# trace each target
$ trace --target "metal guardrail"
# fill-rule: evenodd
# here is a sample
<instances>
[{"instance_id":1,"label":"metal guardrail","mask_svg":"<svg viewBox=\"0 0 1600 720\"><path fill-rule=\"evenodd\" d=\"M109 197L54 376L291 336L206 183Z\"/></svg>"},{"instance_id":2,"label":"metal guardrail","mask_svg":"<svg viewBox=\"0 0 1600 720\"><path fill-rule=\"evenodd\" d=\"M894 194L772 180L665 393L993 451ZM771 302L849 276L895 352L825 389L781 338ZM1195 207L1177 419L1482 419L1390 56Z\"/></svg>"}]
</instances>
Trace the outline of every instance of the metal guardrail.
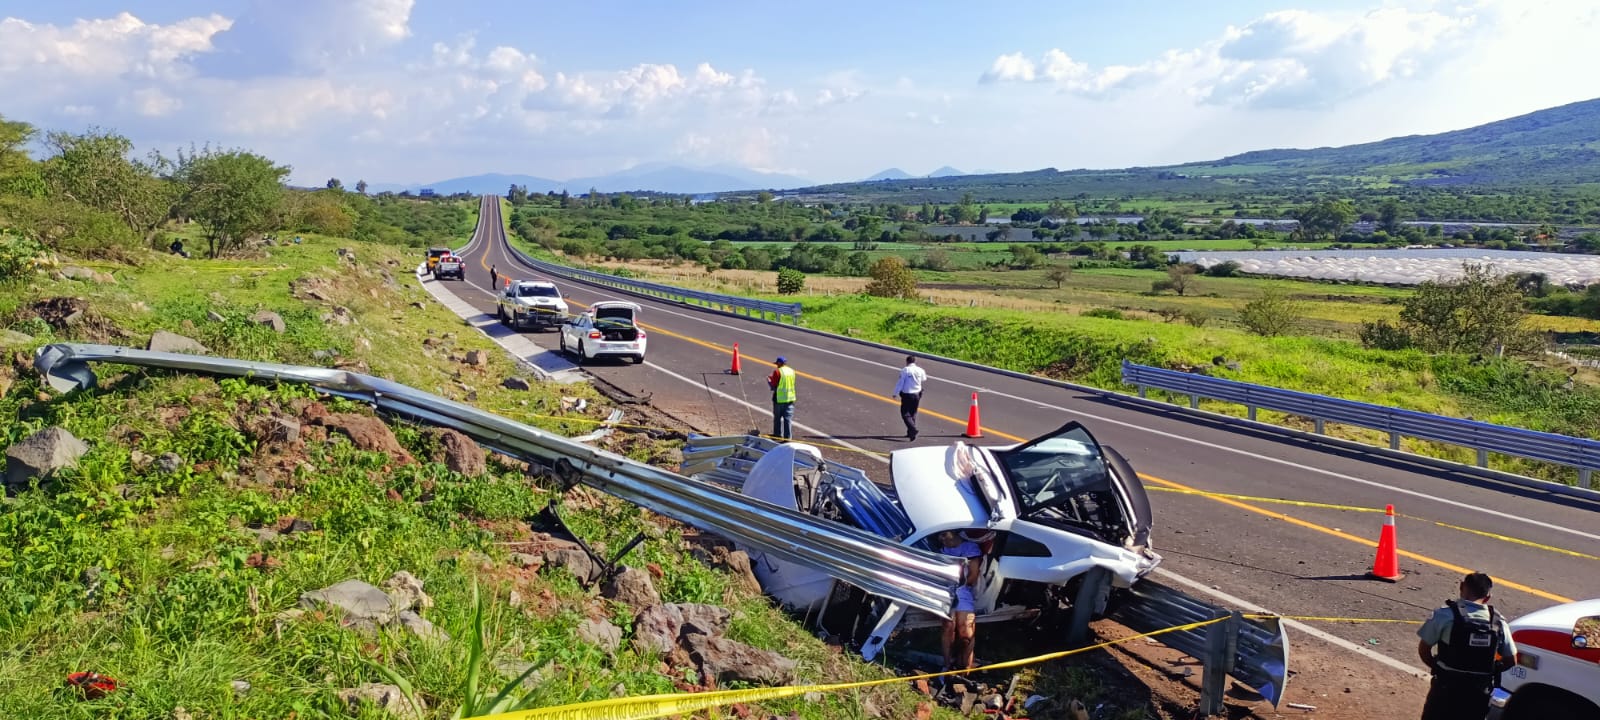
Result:
<instances>
[{"instance_id":1,"label":"metal guardrail","mask_svg":"<svg viewBox=\"0 0 1600 720\"><path fill-rule=\"evenodd\" d=\"M627 278L538 260L515 248L510 248L514 255L525 264L547 274L599 285L639 295L670 300L686 304L694 304L735 314L779 320L787 316L793 324L799 322L802 310L801 303L784 303L754 299L731 295L691 290L663 284Z\"/></svg>"},{"instance_id":2,"label":"metal guardrail","mask_svg":"<svg viewBox=\"0 0 1600 720\"><path fill-rule=\"evenodd\" d=\"M1476 449L1478 467L1486 467L1491 452L1577 468L1581 488L1593 489L1593 471L1600 467L1600 441L1431 414L1195 374L1135 364L1124 360L1122 367L1122 382L1136 386L1142 399L1151 388L1190 396L1190 408L1198 408L1200 397L1245 405L1249 419L1255 421L1258 407L1313 419L1316 434L1324 434L1326 421L1388 432L1390 450L1399 450L1401 437L1411 437Z\"/></svg>"},{"instance_id":3,"label":"metal guardrail","mask_svg":"<svg viewBox=\"0 0 1600 720\"><path fill-rule=\"evenodd\" d=\"M308 384L330 394L370 403L380 411L431 425L459 430L486 447L519 459L551 468L562 482L581 483L706 531L716 533L902 604L949 616L959 575L959 560L902 545L867 532L746 497L733 490L664 470L460 403L373 376L336 369L298 366L92 344L51 344L38 349L34 364L50 385L61 392L93 387L97 380L88 363L99 362L161 368L212 375Z\"/></svg>"},{"instance_id":4,"label":"metal guardrail","mask_svg":"<svg viewBox=\"0 0 1600 720\"><path fill-rule=\"evenodd\" d=\"M1108 616L1138 632L1153 632L1171 627L1224 618L1221 622L1195 629L1162 633L1159 641L1201 661L1203 670L1200 712L1209 715L1222 712L1224 676L1231 675L1260 694L1275 706L1280 704L1288 677L1289 645L1286 631L1278 617L1251 618L1195 599L1173 588L1148 579L1135 584L1129 591L1130 596L1110 607Z\"/></svg>"}]
</instances>

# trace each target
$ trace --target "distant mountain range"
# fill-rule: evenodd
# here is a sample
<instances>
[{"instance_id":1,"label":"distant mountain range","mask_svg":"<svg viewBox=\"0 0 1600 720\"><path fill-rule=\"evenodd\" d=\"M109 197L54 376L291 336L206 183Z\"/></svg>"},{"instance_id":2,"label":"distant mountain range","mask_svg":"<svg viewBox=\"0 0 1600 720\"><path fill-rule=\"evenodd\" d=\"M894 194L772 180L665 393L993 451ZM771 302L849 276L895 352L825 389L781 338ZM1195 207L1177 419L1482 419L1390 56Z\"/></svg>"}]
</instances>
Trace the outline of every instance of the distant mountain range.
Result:
<instances>
[{"instance_id":1,"label":"distant mountain range","mask_svg":"<svg viewBox=\"0 0 1600 720\"><path fill-rule=\"evenodd\" d=\"M921 178L939 178L965 175L966 173L949 166L943 166L924 176L914 176L898 168L890 168L875 174L865 179L864 182L874 182L888 180L904 180Z\"/></svg>"},{"instance_id":2,"label":"distant mountain range","mask_svg":"<svg viewBox=\"0 0 1600 720\"><path fill-rule=\"evenodd\" d=\"M868 181L799 188L801 194L824 194L900 202L951 202L969 192L987 201L1045 201L1085 193L1097 196L1188 193L1234 194L1316 188L1320 191L1367 188L1375 181L1412 186L1470 186L1496 188L1600 184L1600 98L1543 110L1474 127L1430 135L1413 135L1342 147L1256 150L1211 161L1152 167L1060 170L1049 168L1022 172L961 174L945 167L933 174L943 179L931 184L928 178L892 177L889 170Z\"/></svg>"},{"instance_id":3,"label":"distant mountain range","mask_svg":"<svg viewBox=\"0 0 1600 720\"><path fill-rule=\"evenodd\" d=\"M761 172L733 166L690 167L659 163L649 163L606 175L559 180L528 175L494 173L455 178L420 184L372 184L369 192L417 192L426 188L442 195L461 193L483 194L492 193L505 194L512 184L523 186L533 193L562 192L581 194L594 190L610 193L636 191L647 191L682 194L697 194L744 190L785 189L811 185L814 181L790 175Z\"/></svg>"}]
</instances>

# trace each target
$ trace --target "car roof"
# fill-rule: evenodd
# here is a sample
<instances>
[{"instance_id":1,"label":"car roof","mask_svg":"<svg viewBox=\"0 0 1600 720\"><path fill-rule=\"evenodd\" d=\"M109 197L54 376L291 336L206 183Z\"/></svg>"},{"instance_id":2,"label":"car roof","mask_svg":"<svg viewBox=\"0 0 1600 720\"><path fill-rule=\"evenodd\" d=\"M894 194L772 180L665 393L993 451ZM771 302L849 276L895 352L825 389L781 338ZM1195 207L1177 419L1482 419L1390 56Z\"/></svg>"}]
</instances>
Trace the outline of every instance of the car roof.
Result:
<instances>
[{"instance_id":1,"label":"car roof","mask_svg":"<svg viewBox=\"0 0 1600 720\"><path fill-rule=\"evenodd\" d=\"M431 247L427 250L430 252L443 252L447 253L450 252L450 249L445 247L439 247Z\"/></svg>"}]
</instances>

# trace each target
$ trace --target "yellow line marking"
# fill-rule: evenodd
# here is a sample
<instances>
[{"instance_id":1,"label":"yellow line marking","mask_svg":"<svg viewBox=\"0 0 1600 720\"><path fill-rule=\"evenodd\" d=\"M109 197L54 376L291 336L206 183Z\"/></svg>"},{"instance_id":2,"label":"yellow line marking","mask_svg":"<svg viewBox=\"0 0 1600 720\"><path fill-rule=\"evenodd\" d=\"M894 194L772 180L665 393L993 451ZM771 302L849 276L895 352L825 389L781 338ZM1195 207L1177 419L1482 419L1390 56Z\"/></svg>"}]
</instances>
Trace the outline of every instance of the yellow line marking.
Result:
<instances>
[{"instance_id":1,"label":"yellow line marking","mask_svg":"<svg viewBox=\"0 0 1600 720\"><path fill-rule=\"evenodd\" d=\"M1249 512L1284 521L1296 526L1342 539L1368 547L1375 547L1376 543L1371 539L1359 537L1328 527L1224 497L1210 497L1211 500ZM1572 599L1499 577L1495 581L1501 586L1525 592L1556 603L1569 603ZM1413 552L1399 549L1398 555L1423 563L1464 575L1474 570ZM1194 492L1201 492L1189 486L1141 473L1142 478L1167 487Z\"/></svg>"},{"instance_id":2,"label":"yellow line marking","mask_svg":"<svg viewBox=\"0 0 1600 720\"><path fill-rule=\"evenodd\" d=\"M1437 526L1477 535L1497 540L1590 560L1600 560L1600 557L1559 547L1539 543L1518 538L1464 527L1436 521L1414 518L1425 522L1429 522Z\"/></svg>"},{"instance_id":3,"label":"yellow line marking","mask_svg":"<svg viewBox=\"0 0 1600 720\"><path fill-rule=\"evenodd\" d=\"M1143 479L1171 489L1204 496L1211 500L1249 512L1284 521L1296 526L1370 547L1376 546L1374 541L1291 516L1143 473L1138 474ZM819 383L891 405L899 405L897 400L797 370L797 375ZM1500 586L1524 592L1557 603L1569 603L1572 599L1499 577L1495 580ZM1410 551L1400 550L1399 555L1422 563L1465 575L1474 570ZM732 350L723 346L640 323L649 331L684 341L731 356ZM966 420L923 409L920 413L965 428ZM1015 442L1026 442L1026 438L985 427L979 429L986 435L992 435ZM752 358L751 362L774 368L774 363Z\"/></svg>"},{"instance_id":4,"label":"yellow line marking","mask_svg":"<svg viewBox=\"0 0 1600 720\"><path fill-rule=\"evenodd\" d=\"M1246 495L1242 495L1195 490L1184 490L1167 487L1153 487L1152 490L1181 494L1217 498L1226 498L1235 500L1275 504L1284 504L1305 507L1319 508L1368 513L1384 513L1385 509L1325 503Z\"/></svg>"}]
</instances>

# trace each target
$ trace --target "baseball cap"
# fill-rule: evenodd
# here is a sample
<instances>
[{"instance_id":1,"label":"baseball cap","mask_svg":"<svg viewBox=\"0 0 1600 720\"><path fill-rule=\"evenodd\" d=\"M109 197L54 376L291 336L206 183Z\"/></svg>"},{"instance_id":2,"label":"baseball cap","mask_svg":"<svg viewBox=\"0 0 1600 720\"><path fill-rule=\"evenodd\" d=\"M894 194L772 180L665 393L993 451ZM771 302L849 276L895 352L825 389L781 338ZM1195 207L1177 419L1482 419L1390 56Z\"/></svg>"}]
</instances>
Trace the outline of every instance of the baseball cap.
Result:
<instances>
[{"instance_id":1,"label":"baseball cap","mask_svg":"<svg viewBox=\"0 0 1600 720\"><path fill-rule=\"evenodd\" d=\"M775 362L779 364L783 364L786 363L786 359L782 356L778 356L780 357L777 357Z\"/></svg>"}]
</instances>

